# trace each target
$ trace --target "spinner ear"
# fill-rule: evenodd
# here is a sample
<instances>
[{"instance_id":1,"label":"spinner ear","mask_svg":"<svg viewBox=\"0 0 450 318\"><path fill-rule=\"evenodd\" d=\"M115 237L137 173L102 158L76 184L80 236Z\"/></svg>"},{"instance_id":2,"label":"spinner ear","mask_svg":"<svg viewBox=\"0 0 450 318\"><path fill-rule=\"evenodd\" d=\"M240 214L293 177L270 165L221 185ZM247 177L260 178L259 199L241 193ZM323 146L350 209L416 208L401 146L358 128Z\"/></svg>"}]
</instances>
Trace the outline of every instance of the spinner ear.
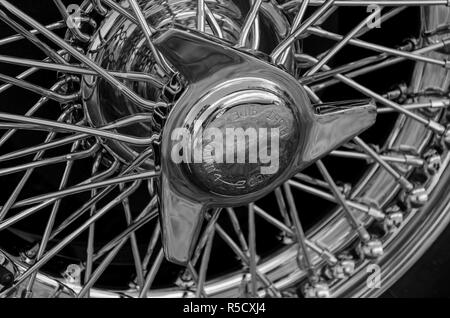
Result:
<instances>
[{"instance_id":1,"label":"spinner ear","mask_svg":"<svg viewBox=\"0 0 450 318\"><path fill-rule=\"evenodd\" d=\"M160 215L163 232L162 231L163 246L167 260L184 266L188 263L200 231L206 209L205 205L201 202L197 202L184 196L176 191L164 174L161 178L160 207Z\"/></svg>"},{"instance_id":2,"label":"spinner ear","mask_svg":"<svg viewBox=\"0 0 450 318\"><path fill-rule=\"evenodd\" d=\"M195 31L172 28L158 35L154 40L154 45L175 68L190 82L197 82L210 76L230 65L235 65L241 63L242 58L235 50L224 45L216 39L210 38L203 34L200 36Z\"/></svg>"},{"instance_id":3,"label":"spinner ear","mask_svg":"<svg viewBox=\"0 0 450 318\"><path fill-rule=\"evenodd\" d=\"M313 123L309 138L302 153L299 168L303 168L303 165L307 165L324 156L361 133L370 127L375 123L377 114L375 102L369 100L351 100L342 102L313 105L314 112L313 119Z\"/></svg>"}]
</instances>

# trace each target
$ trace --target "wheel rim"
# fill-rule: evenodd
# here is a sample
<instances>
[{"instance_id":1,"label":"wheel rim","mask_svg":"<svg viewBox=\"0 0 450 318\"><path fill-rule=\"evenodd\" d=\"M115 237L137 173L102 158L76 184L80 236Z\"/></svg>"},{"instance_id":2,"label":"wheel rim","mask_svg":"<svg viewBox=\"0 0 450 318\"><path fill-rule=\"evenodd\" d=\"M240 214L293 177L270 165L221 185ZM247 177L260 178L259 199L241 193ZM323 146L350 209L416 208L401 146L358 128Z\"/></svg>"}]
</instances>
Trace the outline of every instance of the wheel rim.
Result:
<instances>
[{"instance_id":1,"label":"wheel rim","mask_svg":"<svg viewBox=\"0 0 450 318\"><path fill-rule=\"evenodd\" d=\"M268 213L257 205L249 204L249 241L245 238L234 210L230 208L223 211L231 221L236 237L232 238L221 226L214 223L219 216L219 209L213 210L207 217L207 225L198 243L200 247L174 288L156 290L150 289L164 257L162 249L150 258L148 254L138 262L141 257L135 233L125 231L95 252L88 252L87 261L67 267L64 278L52 279L39 273L40 268L83 231L94 232L94 227L87 223L75 229L72 234L54 242L54 247L48 252L46 244L63 231L68 223L67 219L53 228L60 202L54 204L43 244L35 246L36 255L17 257L5 249L3 255L8 256L3 267L16 274L14 285L5 288L3 295L18 293L16 286L20 285L24 295L35 296L48 287L68 285L55 290L53 295L70 294L74 292L79 296L242 296L248 295L293 296L292 287L299 287L305 296L354 295L380 291L364 289L364 271L369 263L378 263L388 268L394 254L389 248L383 253L383 246L388 247L398 234L414 233L414 218L427 203L427 196L437 184L447 165L445 111L448 101L439 95L439 88L446 92L447 86L445 69L438 74L435 67L445 65L445 53L426 54L427 64L417 64L409 94L419 92L413 102L407 101L405 106L376 94L345 78L336 78L377 101L379 114L393 110L402 113L387 141L390 150L382 154L357 137L352 147L331 153L336 157L368 159L374 161L363 178L347 193L345 186L337 186L320 160L318 166L327 182L325 189L323 181L299 175L275 192L275 197L281 205L286 205L285 214ZM99 219L114 202L122 204L127 223L135 232L157 216L157 201L151 198L157 185L150 181L147 203L140 214L133 221L128 195L138 190L137 180L155 179L160 174L148 168L131 175L131 168L114 175L120 165L144 164L140 167L152 167L154 160L144 161L154 153L153 147L145 150L146 146L158 139L157 134L136 134L140 137L131 137L136 131L119 128L157 116L165 106L163 101L145 100L116 79L133 76L142 81L144 75L108 68L114 76L97 67L91 55L90 60L82 59L83 64L101 74L113 87L121 87L125 98L153 112L136 115L130 112L125 120L118 118L99 121L90 113L87 122L76 114L84 111L76 102L80 94L57 93L60 85L66 88L69 81L77 88L77 76L65 77L51 92L2 75L2 80L67 105L58 123L5 113L1 113L5 128L29 129L34 130L47 127L54 131L67 131L81 133L113 142L98 143L98 139L81 142L79 137L69 136L65 143L73 145L74 157L55 157L54 161L66 163L65 179L75 160L94 155L93 176L101 171L98 179L90 180L90 184L65 188L67 181L62 178L61 192L17 202L17 197L10 196L2 209L0 230L6 230L23 218L39 210L38 204L65 195L88 191L93 199L106 186L120 184L121 194L101 209L96 209L95 203L88 207L92 221ZM308 231L308 239L304 236L302 227L296 218L297 213L294 200L290 199L291 189L298 189L344 205ZM130 238L132 254L137 273L135 284L128 290L118 291L93 288L99 278L124 246ZM225 241L246 265L244 269L210 280L206 276L214 235ZM283 233L286 245L270 256L258 259L255 252L255 216L270 223ZM209 6L207 2L205 10L197 10L195 15L184 7L180 12L196 22L195 26L203 31ZM131 8L126 13L108 0L103 4L139 22L140 9L134 1L130 1ZM323 83L318 85L314 75L321 67L313 67L299 79L309 85L313 91L323 89ZM22 165L11 172L24 171L28 174L52 162L35 159L31 166ZM105 10L102 4L85 2L82 7L87 13L100 14ZM422 11L423 19L429 19L445 8L441 6L426 7ZM14 64L45 67L36 63L2 56L1 61ZM86 41L79 28L66 35L66 43L76 40ZM242 36L240 41L254 47L259 45L254 30L248 29L249 42ZM144 155L134 156L120 148L126 143L135 145ZM435 45L437 50L444 36L435 35L428 38L431 43L422 43L425 48ZM39 40L38 45L52 59L66 63ZM317 61L300 52L295 56L297 61L314 65ZM411 60L426 60L416 54L389 51L390 54L406 56ZM65 68L58 64L58 70L93 76L85 70ZM293 1L279 6L284 10L304 8ZM26 207L33 204L37 206L6 216L11 207ZM265 3L261 10L266 16L273 13L276 7ZM5 1L0 1L4 10L14 15L17 10ZM309 31L327 37L337 37L313 26ZM151 235L150 246L158 239L160 228L157 224ZM444 21L425 21L427 32ZM373 224L387 228L387 233L378 236ZM145 81L160 81L154 72L148 72ZM251 26L258 15L249 15L243 24ZM320 55L321 64L327 64L332 53ZM187 1L192 8L202 8L202 1ZM424 168L427 179L419 184L416 180ZM2 19L21 31L10 17L2 15ZM171 68L163 57L159 62L162 70ZM250 11L256 12L262 1L255 1ZM282 44L272 57L283 56ZM343 1L336 6L361 4ZM153 31L140 24L144 34ZM282 33L283 27L277 24L272 27ZM87 243L93 249L93 233ZM36 154L40 149L28 150L27 154ZM349 224L361 225L357 232ZM436 91L424 91L431 84ZM310 251L305 258L303 251L306 246ZM357 266L354 276L350 275L353 266ZM426 110L412 112L413 107ZM9 169L3 169L5 175L11 173ZM68 51L79 60L78 54ZM431 97L434 104L426 103ZM329 2L332 12L336 8ZM295 21L302 20L299 13ZM362 254L355 257L355 250ZM288 39L281 42L291 44ZM439 155L431 151L438 149ZM74 151L81 146L82 151ZM313 93L310 98L317 98Z\"/></svg>"}]
</instances>

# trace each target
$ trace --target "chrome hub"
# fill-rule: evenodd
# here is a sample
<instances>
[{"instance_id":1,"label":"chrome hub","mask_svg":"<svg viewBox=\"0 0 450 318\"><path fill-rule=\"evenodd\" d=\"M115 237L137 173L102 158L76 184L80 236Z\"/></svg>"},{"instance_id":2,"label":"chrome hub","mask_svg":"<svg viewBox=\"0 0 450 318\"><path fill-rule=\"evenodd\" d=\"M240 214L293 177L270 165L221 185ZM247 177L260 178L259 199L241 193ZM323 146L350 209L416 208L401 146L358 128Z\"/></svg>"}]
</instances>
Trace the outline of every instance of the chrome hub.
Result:
<instances>
[{"instance_id":1,"label":"chrome hub","mask_svg":"<svg viewBox=\"0 0 450 318\"><path fill-rule=\"evenodd\" d=\"M302 87L296 79L279 68L246 52L232 48L226 43L188 29L172 28L156 36L154 42L157 48L181 74L187 83L187 89L172 109L163 131L161 161L162 171L161 210L165 235L166 256L172 261L182 263L189 259L191 248L200 228L204 213L208 208L244 205L257 200L272 191L299 171L366 129L376 121L376 107L368 101L355 101L338 104L323 104L313 107ZM217 143L217 136L204 135L204 131L213 128L220 136L227 135L230 128L250 132L240 152L234 136L231 141L231 150L239 150L228 159L230 144L224 145L223 140ZM262 165L260 154L247 162L236 160L239 155L250 157L260 140L277 163L268 168ZM180 154L179 137L176 133L181 130L193 146L182 154L185 160L174 160L174 155ZM195 157L195 147L203 155L213 143L220 145L213 151L209 151L206 159ZM273 132L270 144L257 133L269 130ZM216 154L219 148L223 153L211 160L211 152Z\"/></svg>"}]
</instances>

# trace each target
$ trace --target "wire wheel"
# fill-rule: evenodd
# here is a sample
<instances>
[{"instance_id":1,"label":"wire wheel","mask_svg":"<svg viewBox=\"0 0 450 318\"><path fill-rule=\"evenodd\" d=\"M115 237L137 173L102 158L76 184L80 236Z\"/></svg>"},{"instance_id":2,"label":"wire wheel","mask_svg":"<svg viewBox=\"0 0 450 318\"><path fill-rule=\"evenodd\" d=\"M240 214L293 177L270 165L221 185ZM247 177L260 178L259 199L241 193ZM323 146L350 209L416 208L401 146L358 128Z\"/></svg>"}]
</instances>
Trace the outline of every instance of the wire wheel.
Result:
<instances>
[{"instance_id":1,"label":"wire wheel","mask_svg":"<svg viewBox=\"0 0 450 318\"><path fill-rule=\"evenodd\" d=\"M30 1L0 1L0 179L0 296L8 297L378 297L411 267L449 223L447 194L450 135L448 128L448 9L446 0L398 0L392 1L312 0L272 1L199 0L137 1L91 0L73 4L52 0L35 9ZM232 127L278 129L280 139L277 172L264 176L260 157L255 163L174 163L172 133L181 126L197 137L199 126L224 131ZM368 279L375 270L382 283Z\"/></svg>"}]
</instances>

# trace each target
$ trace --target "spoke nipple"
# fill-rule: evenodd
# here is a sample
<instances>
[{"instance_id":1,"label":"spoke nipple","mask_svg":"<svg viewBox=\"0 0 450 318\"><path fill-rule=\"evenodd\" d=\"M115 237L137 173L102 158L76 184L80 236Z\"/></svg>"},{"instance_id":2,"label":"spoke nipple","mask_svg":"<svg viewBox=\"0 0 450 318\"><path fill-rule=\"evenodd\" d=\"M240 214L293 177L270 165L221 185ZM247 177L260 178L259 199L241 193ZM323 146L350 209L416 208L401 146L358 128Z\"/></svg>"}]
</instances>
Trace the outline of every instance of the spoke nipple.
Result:
<instances>
[{"instance_id":1,"label":"spoke nipple","mask_svg":"<svg viewBox=\"0 0 450 318\"><path fill-rule=\"evenodd\" d=\"M403 213L400 211L396 212L394 212L387 215L386 219L384 221L384 227L387 232L391 232L393 230L397 229L402 223L404 219Z\"/></svg>"},{"instance_id":2,"label":"spoke nipple","mask_svg":"<svg viewBox=\"0 0 450 318\"><path fill-rule=\"evenodd\" d=\"M295 242L294 238L290 235L284 232L283 231L279 237L279 238L282 243L282 244L287 245L291 245Z\"/></svg>"},{"instance_id":3,"label":"spoke nipple","mask_svg":"<svg viewBox=\"0 0 450 318\"><path fill-rule=\"evenodd\" d=\"M442 164L442 160L440 155L435 151L433 151L425 156L426 162L425 166L426 172L427 172L431 175L435 175L440 169Z\"/></svg>"},{"instance_id":4,"label":"spoke nipple","mask_svg":"<svg viewBox=\"0 0 450 318\"><path fill-rule=\"evenodd\" d=\"M62 275L67 283L74 284L79 284L81 281L81 268L79 265L75 264L70 264Z\"/></svg>"},{"instance_id":5,"label":"spoke nipple","mask_svg":"<svg viewBox=\"0 0 450 318\"><path fill-rule=\"evenodd\" d=\"M450 61L447 59L442 60L444 61L444 68L446 69L450 69Z\"/></svg>"},{"instance_id":6,"label":"spoke nipple","mask_svg":"<svg viewBox=\"0 0 450 318\"><path fill-rule=\"evenodd\" d=\"M390 100L403 100L404 96L406 96L408 89L408 85L405 83L400 83L397 87L390 91L386 93L385 97Z\"/></svg>"},{"instance_id":7,"label":"spoke nipple","mask_svg":"<svg viewBox=\"0 0 450 318\"><path fill-rule=\"evenodd\" d=\"M349 183L338 183L338 185L340 188L343 195L347 198L351 194L352 188L351 184Z\"/></svg>"},{"instance_id":8,"label":"spoke nipple","mask_svg":"<svg viewBox=\"0 0 450 318\"><path fill-rule=\"evenodd\" d=\"M36 244L31 248L24 252L21 252L20 254L22 261L29 265L33 265L35 262L36 257L39 249L39 244Z\"/></svg>"},{"instance_id":9,"label":"spoke nipple","mask_svg":"<svg viewBox=\"0 0 450 318\"><path fill-rule=\"evenodd\" d=\"M383 224L385 232L390 232L398 228L403 223L404 219L404 214L400 207L397 205L393 205L387 209L386 217Z\"/></svg>"},{"instance_id":10,"label":"spoke nipple","mask_svg":"<svg viewBox=\"0 0 450 318\"><path fill-rule=\"evenodd\" d=\"M310 283L306 284L303 291L305 298L330 298L331 296L330 292L329 287L326 283L322 282L318 282L316 283Z\"/></svg>"},{"instance_id":11,"label":"spoke nipple","mask_svg":"<svg viewBox=\"0 0 450 318\"><path fill-rule=\"evenodd\" d=\"M327 267L324 273L327 278L332 279L338 279L340 280L345 279L353 275L354 271L355 271L356 265L355 261L351 259L345 259L338 261L337 265Z\"/></svg>"},{"instance_id":12,"label":"spoke nipple","mask_svg":"<svg viewBox=\"0 0 450 318\"><path fill-rule=\"evenodd\" d=\"M128 286L130 290L140 290L140 286L137 283L136 279L132 280L134 281L129 282Z\"/></svg>"},{"instance_id":13,"label":"spoke nipple","mask_svg":"<svg viewBox=\"0 0 450 318\"><path fill-rule=\"evenodd\" d=\"M417 188L413 190L409 193L407 198L407 202L411 207L415 208L419 208L426 204L427 203L429 198L428 194L425 188L421 187L422 188Z\"/></svg>"},{"instance_id":14,"label":"spoke nipple","mask_svg":"<svg viewBox=\"0 0 450 318\"><path fill-rule=\"evenodd\" d=\"M383 245L381 241L377 239L372 239L370 240L362 243L359 247L359 252L364 256L371 259L375 259L383 255L384 252Z\"/></svg>"},{"instance_id":15,"label":"spoke nipple","mask_svg":"<svg viewBox=\"0 0 450 318\"><path fill-rule=\"evenodd\" d=\"M180 288L189 289L193 287L195 283L190 271L186 270L184 270L174 283Z\"/></svg>"}]
</instances>

